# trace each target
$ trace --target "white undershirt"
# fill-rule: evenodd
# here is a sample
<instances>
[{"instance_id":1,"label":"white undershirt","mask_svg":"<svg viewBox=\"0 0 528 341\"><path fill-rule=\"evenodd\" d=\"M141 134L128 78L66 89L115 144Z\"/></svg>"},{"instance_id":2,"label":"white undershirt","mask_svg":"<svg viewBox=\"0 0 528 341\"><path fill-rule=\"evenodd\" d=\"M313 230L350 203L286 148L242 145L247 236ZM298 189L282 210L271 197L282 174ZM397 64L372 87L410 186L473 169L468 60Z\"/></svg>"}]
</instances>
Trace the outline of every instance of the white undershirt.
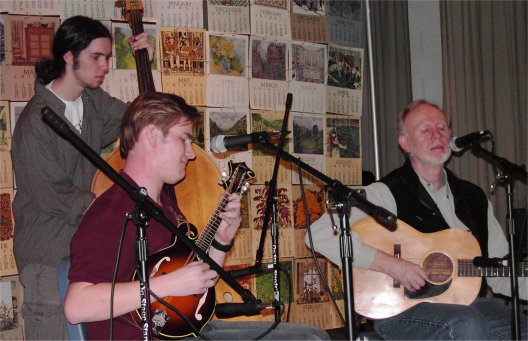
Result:
<instances>
[{"instance_id":1,"label":"white undershirt","mask_svg":"<svg viewBox=\"0 0 528 341\"><path fill-rule=\"evenodd\" d=\"M62 98L56 93L52 89L53 80L45 86L66 105L65 116L78 132L81 133L82 129L83 107L82 96L79 96L75 101L69 101Z\"/></svg>"}]
</instances>

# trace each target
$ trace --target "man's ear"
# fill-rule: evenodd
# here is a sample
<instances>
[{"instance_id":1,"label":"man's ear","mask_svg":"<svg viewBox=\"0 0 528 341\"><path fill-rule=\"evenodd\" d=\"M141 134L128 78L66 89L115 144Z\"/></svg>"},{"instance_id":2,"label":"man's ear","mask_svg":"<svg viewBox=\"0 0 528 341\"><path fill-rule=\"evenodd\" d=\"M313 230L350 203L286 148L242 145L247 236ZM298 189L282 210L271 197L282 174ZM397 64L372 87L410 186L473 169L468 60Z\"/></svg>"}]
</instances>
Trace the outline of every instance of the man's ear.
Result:
<instances>
[{"instance_id":1,"label":"man's ear","mask_svg":"<svg viewBox=\"0 0 528 341\"><path fill-rule=\"evenodd\" d=\"M400 147L406 154L410 153L410 149L407 137L405 134L400 134L398 137L398 142L400 146Z\"/></svg>"},{"instance_id":2,"label":"man's ear","mask_svg":"<svg viewBox=\"0 0 528 341\"><path fill-rule=\"evenodd\" d=\"M158 144L162 135L162 134L161 130L156 127L156 126L152 124L148 124L143 130L144 135L148 143L152 146L154 146Z\"/></svg>"},{"instance_id":3,"label":"man's ear","mask_svg":"<svg viewBox=\"0 0 528 341\"><path fill-rule=\"evenodd\" d=\"M63 58L66 64L73 65L74 63L74 57L72 52L70 50L63 55Z\"/></svg>"}]
</instances>

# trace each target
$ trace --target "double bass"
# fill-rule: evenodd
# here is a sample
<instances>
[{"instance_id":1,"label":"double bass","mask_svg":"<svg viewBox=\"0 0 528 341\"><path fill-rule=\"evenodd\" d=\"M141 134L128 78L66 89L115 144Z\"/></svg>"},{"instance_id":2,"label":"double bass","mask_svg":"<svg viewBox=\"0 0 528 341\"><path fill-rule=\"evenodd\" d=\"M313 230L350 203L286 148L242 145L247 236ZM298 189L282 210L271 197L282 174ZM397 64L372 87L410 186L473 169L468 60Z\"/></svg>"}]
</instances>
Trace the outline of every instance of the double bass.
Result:
<instances>
[{"instance_id":1,"label":"double bass","mask_svg":"<svg viewBox=\"0 0 528 341\"><path fill-rule=\"evenodd\" d=\"M193 148L196 154L196 159L188 163L185 179L175 186L167 186L167 190L172 197L175 191L176 199L181 210L189 220L198 227L202 227L206 225L210 216L217 206L218 198L224 190L218 184L220 173L214 162L201 148L194 144ZM154 83L147 49L142 49L135 52L139 93L156 91ZM142 20L143 12L141 1L128 1L123 1L123 14L128 21L134 35L144 32ZM112 186L113 182L102 171L97 171L92 182L92 192L99 196ZM107 161L114 169L119 170L124 167L125 160L121 158L118 147L109 156ZM184 198L193 197L192 202Z\"/></svg>"}]
</instances>

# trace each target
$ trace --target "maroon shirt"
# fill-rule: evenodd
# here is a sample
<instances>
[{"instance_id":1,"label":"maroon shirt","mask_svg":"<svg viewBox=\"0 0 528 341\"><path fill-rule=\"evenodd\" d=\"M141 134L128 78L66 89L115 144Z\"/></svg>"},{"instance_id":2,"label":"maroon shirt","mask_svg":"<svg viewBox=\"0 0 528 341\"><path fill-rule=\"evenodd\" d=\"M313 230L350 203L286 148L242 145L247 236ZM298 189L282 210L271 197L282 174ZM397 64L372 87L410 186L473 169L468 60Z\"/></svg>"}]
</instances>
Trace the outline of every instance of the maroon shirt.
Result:
<instances>
[{"instance_id":1,"label":"maroon shirt","mask_svg":"<svg viewBox=\"0 0 528 341\"><path fill-rule=\"evenodd\" d=\"M82 221L71 242L71 266L69 272L69 282L89 282L95 284L112 281L119 244L126 212L131 213L136 204L122 188L114 184L111 188L99 197L92 205ZM116 283L130 281L137 267L136 255L136 226L131 220L127 225L120 258ZM147 229L148 250L150 254L169 246L172 241L172 233L154 219L150 219L150 223ZM133 321L128 313L113 319L113 339L125 339L130 340L142 338L141 331ZM109 320L85 323L87 329L88 339L100 340L109 338ZM168 207L172 207L179 215L179 219L184 219L176 204L172 202L166 193L162 193L163 214L176 225L175 216ZM133 180L123 172L120 173L132 184L136 185Z\"/></svg>"}]
</instances>

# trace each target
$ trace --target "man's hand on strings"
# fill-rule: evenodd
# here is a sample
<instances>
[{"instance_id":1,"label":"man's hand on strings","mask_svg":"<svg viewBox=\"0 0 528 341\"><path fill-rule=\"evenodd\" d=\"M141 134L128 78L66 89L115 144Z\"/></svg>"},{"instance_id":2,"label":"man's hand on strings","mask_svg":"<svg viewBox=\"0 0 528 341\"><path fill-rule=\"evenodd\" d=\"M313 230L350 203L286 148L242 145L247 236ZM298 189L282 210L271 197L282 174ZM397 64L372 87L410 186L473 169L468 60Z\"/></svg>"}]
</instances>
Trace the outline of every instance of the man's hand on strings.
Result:
<instances>
[{"instance_id":1,"label":"man's hand on strings","mask_svg":"<svg viewBox=\"0 0 528 341\"><path fill-rule=\"evenodd\" d=\"M144 32L134 36L129 37L129 42L131 47L134 52L143 49L147 49L149 57L149 60L152 61L154 54L154 47L150 38L149 34L145 32Z\"/></svg>"},{"instance_id":2,"label":"man's hand on strings","mask_svg":"<svg viewBox=\"0 0 528 341\"><path fill-rule=\"evenodd\" d=\"M230 194L227 198L229 202L225 207L224 211L219 214L222 219L217 232L215 238L218 242L224 245L230 244L234 237L240 225L241 221L240 211L241 205L241 199L240 195L236 194Z\"/></svg>"}]
</instances>

